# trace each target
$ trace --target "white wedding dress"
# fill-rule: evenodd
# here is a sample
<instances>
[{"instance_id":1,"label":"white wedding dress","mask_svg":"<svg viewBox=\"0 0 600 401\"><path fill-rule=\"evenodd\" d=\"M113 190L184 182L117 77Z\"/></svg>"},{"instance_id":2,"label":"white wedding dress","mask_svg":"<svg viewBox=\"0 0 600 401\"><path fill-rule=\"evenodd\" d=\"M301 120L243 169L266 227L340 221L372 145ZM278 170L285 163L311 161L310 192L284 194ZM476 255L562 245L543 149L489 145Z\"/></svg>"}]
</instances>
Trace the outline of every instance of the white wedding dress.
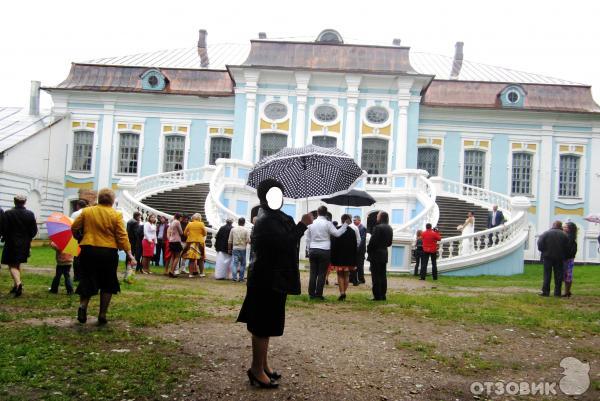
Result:
<instances>
[{"instance_id":1,"label":"white wedding dress","mask_svg":"<svg viewBox=\"0 0 600 401\"><path fill-rule=\"evenodd\" d=\"M473 241L471 237L467 239L463 239L461 243L460 255L467 255L473 252ZM466 235L471 234L475 232L474 230L475 220L474 218L470 219L467 219L463 225L462 232L462 236Z\"/></svg>"}]
</instances>

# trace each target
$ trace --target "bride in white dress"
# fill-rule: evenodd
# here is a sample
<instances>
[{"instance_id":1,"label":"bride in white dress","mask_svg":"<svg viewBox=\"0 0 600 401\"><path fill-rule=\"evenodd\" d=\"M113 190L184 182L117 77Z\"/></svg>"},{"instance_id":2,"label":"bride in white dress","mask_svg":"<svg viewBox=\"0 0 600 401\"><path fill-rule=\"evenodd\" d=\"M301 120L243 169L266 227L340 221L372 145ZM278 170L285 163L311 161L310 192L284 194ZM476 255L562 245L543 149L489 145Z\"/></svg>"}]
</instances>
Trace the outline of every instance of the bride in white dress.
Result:
<instances>
[{"instance_id":1,"label":"bride in white dress","mask_svg":"<svg viewBox=\"0 0 600 401\"><path fill-rule=\"evenodd\" d=\"M467 218L463 224L458 226L456 230L461 231L462 235L466 235L474 233L475 219L473 213L469 211L467 215ZM463 239L461 244L460 251L460 255L466 255L470 254L473 250L473 243L472 238L466 238L468 239Z\"/></svg>"}]
</instances>

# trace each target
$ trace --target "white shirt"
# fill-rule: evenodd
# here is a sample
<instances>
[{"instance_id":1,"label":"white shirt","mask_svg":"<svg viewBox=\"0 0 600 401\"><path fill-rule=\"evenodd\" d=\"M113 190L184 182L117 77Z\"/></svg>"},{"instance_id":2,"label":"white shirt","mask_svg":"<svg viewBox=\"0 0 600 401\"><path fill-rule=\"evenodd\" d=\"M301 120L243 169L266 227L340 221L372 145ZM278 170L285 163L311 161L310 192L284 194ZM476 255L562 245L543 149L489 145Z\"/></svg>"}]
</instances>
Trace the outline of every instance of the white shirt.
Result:
<instances>
[{"instance_id":1,"label":"white shirt","mask_svg":"<svg viewBox=\"0 0 600 401\"><path fill-rule=\"evenodd\" d=\"M148 221L144 223L144 239L145 239L150 242L156 242L157 238L156 231L156 225L151 223Z\"/></svg>"},{"instance_id":2,"label":"white shirt","mask_svg":"<svg viewBox=\"0 0 600 401\"><path fill-rule=\"evenodd\" d=\"M352 224L348 226L353 229L355 233L356 237L357 248L359 248L361 244L361 239L359 230L357 226L353 224Z\"/></svg>"},{"instance_id":3,"label":"white shirt","mask_svg":"<svg viewBox=\"0 0 600 401\"><path fill-rule=\"evenodd\" d=\"M328 221L325 216L319 216L313 223L309 225L306 234L306 242L309 248L315 248L325 250L331 250L331 245L330 236L339 237L346 231L348 226L345 222L338 230L333 226L332 222Z\"/></svg>"},{"instance_id":4,"label":"white shirt","mask_svg":"<svg viewBox=\"0 0 600 401\"><path fill-rule=\"evenodd\" d=\"M83 208L80 209L76 211L71 214L70 219L73 221L75 221L78 216L82 213Z\"/></svg>"}]
</instances>

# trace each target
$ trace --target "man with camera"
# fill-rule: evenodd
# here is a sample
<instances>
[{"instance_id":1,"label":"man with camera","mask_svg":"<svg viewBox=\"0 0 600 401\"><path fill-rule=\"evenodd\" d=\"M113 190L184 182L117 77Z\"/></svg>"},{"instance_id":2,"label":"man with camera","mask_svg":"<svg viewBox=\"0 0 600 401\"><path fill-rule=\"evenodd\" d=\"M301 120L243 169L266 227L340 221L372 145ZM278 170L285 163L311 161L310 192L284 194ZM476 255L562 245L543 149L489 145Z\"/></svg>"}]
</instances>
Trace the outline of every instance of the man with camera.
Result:
<instances>
[{"instance_id":1,"label":"man with camera","mask_svg":"<svg viewBox=\"0 0 600 401\"><path fill-rule=\"evenodd\" d=\"M437 228L433 229L431 223L426 223L426 230L422 234L423 251L422 251L420 271L420 280L426 280L428 262L431 257L432 264L432 274L433 280L437 280L437 250L438 246L437 242L441 240L441 236Z\"/></svg>"}]
</instances>

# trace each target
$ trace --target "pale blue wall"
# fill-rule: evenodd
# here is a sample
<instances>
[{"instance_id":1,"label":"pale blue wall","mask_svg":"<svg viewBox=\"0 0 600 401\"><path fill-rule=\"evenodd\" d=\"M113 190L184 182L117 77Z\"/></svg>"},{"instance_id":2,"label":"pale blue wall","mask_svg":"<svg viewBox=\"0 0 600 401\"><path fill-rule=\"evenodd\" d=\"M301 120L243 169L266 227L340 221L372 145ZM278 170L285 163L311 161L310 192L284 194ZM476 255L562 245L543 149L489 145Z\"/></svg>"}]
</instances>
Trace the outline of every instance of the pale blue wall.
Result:
<instances>
[{"instance_id":1,"label":"pale blue wall","mask_svg":"<svg viewBox=\"0 0 600 401\"><path fill-rule=\"evenodd\" d=\"M161 126L160 119L153 117L146 119L144 127L144 141L141 171L140 169L141 177L158 173L159 169L158 163L159 157L159 141Z\"/></svg>"},{"instance_id":2,"label":"pale blue wall","mask_svg":"<svg viewBox=\"0 0 600 401\"><path fill-rule=\"evenodd\" d=\"M205 159L206 150L205 147L207 131L207 124L205 120L192 120L190 131L190 151L188 159L188 164L187 168L194 168L201 167L209 161Z\"/></svg>"},{"instance_id":3,"label":"pale blue wall","mask_svg":"<svg viewBox=\"0 0 600 401\"><path fill-rule=\"evenodd\" d=\"M234 121L234 133L232 141L232 149L231 154L233 159L243 159L244 138L244 134L246 113L246 99L245 94L235 94Z\"/></svg>"},{"instance_id":4,"label":"pale blue wall","mask_svg":"<svg viewBox=\"0 0 600 401\"><path fill-rule=\"evenodd\" d=\"M461 146L461 137L459 132L447 132L444 141L444 160L443 177L449 179L449 180L460 181L460 174L459 165Z\"/></svg>"},{"instance_id":5,"label":"pale blue wall","mask_svg":"<svg viewBox=\"0 0 600 401\"><path fill-rule=\"evenodd\" d=\"M509 145L509 139L507 135L499 134L495 134L491 142L491 151L486 156L491 158L490 184L489 188L493 191L501 193L507 193L508 179L511 172L507 170L508 160L510 150Z\"/></svg>"},{"instance_id":6,"label":"pale blue wall","mask_svg":"<svg viewBox=\"0 0 600 401\"><path fill-rule=\"evenodd\" d=\"M524 252L522 244L521 246L511 253L500 259L479 265L470 267L463 269L440 273L441 274L449 276L468 276L491 275L496 275L505 276L518 274L522 274L524 271Z\"/></svg>"}]
</instances>

